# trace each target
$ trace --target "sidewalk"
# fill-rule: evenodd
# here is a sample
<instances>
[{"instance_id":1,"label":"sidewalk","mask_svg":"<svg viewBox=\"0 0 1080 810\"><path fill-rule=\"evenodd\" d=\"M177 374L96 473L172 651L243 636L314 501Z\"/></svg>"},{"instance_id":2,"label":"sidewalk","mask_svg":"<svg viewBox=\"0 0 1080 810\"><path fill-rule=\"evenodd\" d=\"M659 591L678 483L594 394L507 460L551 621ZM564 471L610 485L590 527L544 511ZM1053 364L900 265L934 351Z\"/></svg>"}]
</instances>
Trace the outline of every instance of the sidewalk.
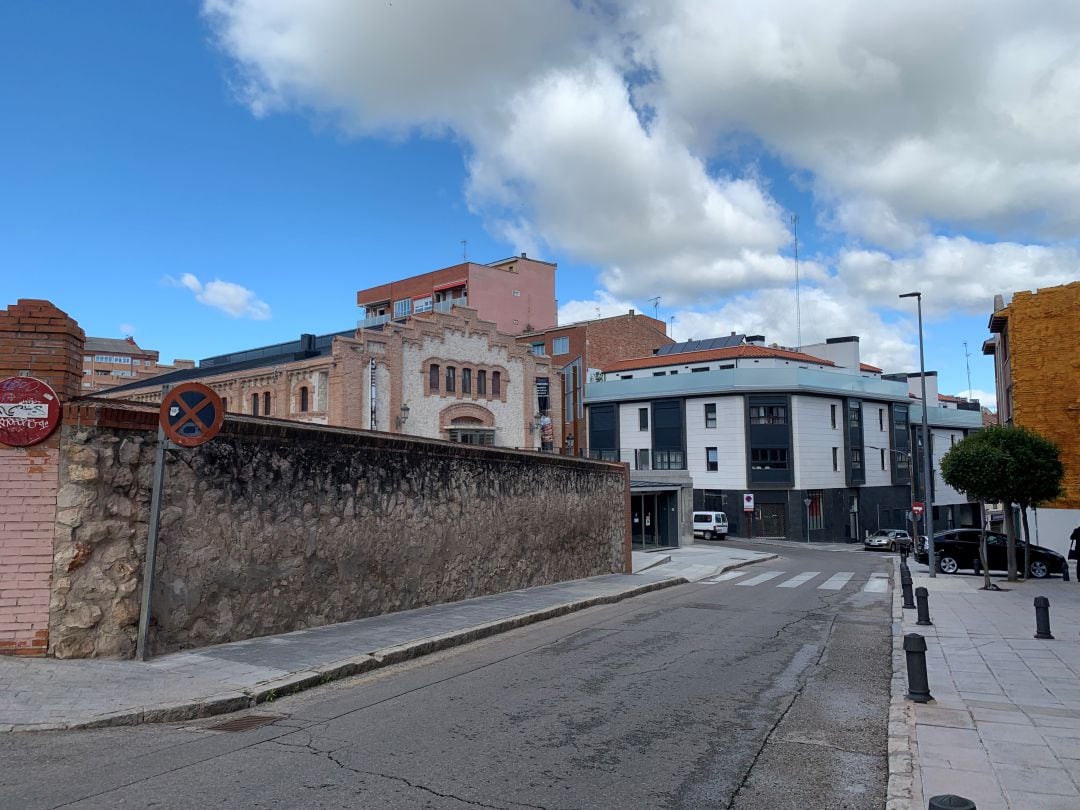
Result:
<instances>
[{"instance_id":1,"label":"sidewalk","mask_svg":"<svg viewBox=\"0 0 1080 810\"><path fill-rule=\"evenodd\" d=\"M917 627L915 610L903 610L899 585L894 592L895 633L893 707L890 719L890 808L925 808L931 796L953 793L972 800L980 810L1035 810L1080 807L1080 586L1057 578L1009 584L996 575L992 580L1008 592L981 592L982 578L969 575L928 577L926 567L912 563L913 587L927 587L931 627ZM905 699L907 679L901 643L903 633L918 632L926 638L931 704L916 704ZM1050 600L1051 629L1056 640L1035 640L1034 597L1045 596Z\"/></svg>"},{"instance_id":2,"label":"sidewalk","mask_svg":"<svg viewBox=\"0 0 1080 810\"><path fill-rule=\"evenodd\" d=\"M635 574L645 571L664 574L671 577L681 577L690 582L699 581L739 567L775 559L778 555L771 550L753 551L728 545L726 540L713 543L698 543L652 552L633 551L633 569Z\"/></svg>"},{"instance_id":3,"label":"sidewalk","mask_svg":"<svg viewBox=\"0 0 1080 810\"><path fill-rule=\"evenodd\" d=\"M780 538L749 538L730 536L729 539L745 544L765 546L794 547L824 551L847 552L861 552L865 550L861 541L850 543L839 542L831 543L816 542L808 543L804 540L796 540Z\"/></svg>"}]
</instances>

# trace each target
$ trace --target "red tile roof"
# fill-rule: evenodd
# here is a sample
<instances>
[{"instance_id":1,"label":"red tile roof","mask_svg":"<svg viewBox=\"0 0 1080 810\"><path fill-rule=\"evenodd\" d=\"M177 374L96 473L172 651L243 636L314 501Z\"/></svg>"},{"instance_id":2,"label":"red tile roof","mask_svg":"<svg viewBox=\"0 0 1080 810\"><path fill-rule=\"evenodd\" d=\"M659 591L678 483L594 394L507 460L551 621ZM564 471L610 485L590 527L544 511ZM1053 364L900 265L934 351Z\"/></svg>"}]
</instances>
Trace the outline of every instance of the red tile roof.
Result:
<instances>
[{"instance_id":1,"label":"red tile roof","mask_svg":"<svg viewBox=\"0 0 1080 810\"><path fill-rule=\"evenodd\" d=\"M865 363L860 363L860 370L863 371L878 373L882 373L884 369Z\"/></svg>"},{"instance_id":2,"label":"red tile roof","mask_svg":"<svg viewBox=\"0 0 1080 810\"><path fill-rule=\"evenodd\" d=\"M604 368L604 372L610 372L689 364L719 360L757 358L769 358L790 360L828 366L836 366L832 361L790 350L753 345L743 345L734 347L664 355L655 355L618 361Z\"/></svg>"}]
</instances>

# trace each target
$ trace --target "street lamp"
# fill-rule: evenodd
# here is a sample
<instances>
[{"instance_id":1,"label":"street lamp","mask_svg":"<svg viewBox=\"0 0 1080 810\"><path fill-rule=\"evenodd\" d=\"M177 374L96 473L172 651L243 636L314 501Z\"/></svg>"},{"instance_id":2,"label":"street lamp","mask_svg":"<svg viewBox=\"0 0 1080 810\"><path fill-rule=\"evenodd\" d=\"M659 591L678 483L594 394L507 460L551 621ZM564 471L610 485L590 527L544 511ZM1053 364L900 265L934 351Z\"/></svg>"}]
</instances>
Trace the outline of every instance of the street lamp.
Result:
<instances>
[{"instance_id":1,"label":"street lamp","mask_svg":"<svg viewBox=\"0 0 1080 810\"><path fill-rule=\"evenodd\" d=\"M396 425L399 431L403 428L409 417L410 409L408 404L403 404L400 408L400 415L396 417Z\"/></svg>"},{"instance_id":2,"label":"street lamp","mask_svg":"<svg viewBox=\"0 0 1080 810\"><path fill-rule=\"evenodd\" d=\"M806 508L806 542L810 544L810 508L812 501L811 497L806 497L803 501Z\"/></svg>"},{"instance_id":3,"label":"street lamp","mask_svg":"<svg viewBox=\"0 0 1080 810\"><path fill-rule=\"evenodd\" d=\"M930 444L928 426L928 406L926 391L926 380L921 305L921 291L900 294L899 298L917 298L921 384L923 460L923 477L924 511L928 542L929 577L936 577L935 552L933 530L931 478L932 474Z\"/></svg>"}]
</instances>

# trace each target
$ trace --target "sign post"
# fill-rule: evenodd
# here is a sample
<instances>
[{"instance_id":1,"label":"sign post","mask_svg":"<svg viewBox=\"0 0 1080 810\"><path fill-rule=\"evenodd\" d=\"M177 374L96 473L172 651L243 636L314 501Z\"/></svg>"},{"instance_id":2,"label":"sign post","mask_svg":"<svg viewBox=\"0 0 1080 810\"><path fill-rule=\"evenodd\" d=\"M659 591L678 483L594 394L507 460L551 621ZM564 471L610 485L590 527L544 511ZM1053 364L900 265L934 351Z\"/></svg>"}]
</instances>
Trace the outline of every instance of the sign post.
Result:
<instances>
[{"instance_id":1,"label":"sign post","mask_svg":"<svg viewBox=\"0 0 1080 810\"><path fill-rule=\"evenodd\" d=\"M160 410L152 485L152 494L147 546L143 570L143 587L136 650L136 658L144 662L148 656L148 635L151 613L160 520L161 501L165 474L165 452L171 442L182 447L194 447L209 441L219 432L224 419L224 408L220 398L213 390L199 383L186 383L173 388L165 386Z\"/></svg>"},{"instance_id":2,"label":"sign post","mask_svg":"<svg viewBox=\"0 0 1080 810\"><path fill-rule=\"evenodd\" d=\"M749 537L753 538L753 513L755 508L754 501L754 495L751 493L745 493L743 497L743 511L748 521L749 531Z\"/></svg>"}]
</instances>

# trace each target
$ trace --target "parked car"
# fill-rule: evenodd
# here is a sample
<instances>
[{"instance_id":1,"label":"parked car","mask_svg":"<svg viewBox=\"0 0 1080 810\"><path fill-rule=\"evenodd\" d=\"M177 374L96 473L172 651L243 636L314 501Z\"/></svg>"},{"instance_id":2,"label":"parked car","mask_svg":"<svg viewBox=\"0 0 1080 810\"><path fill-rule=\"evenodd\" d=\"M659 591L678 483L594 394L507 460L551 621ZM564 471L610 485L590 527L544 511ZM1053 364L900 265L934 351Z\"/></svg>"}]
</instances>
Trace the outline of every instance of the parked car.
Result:
<instances>
[{"instance_id":1,"label":"parked car","mask_svg":"<svg viewBox=\"0 0 1080 810\"><path fill-rule=\"evenodd\" d=\"M699 534L706 539L719 540L726 539L728 532L728 520L724 512L694 512L693 517L693 530L695 538Z\"/></svg>"},{"instance_id":2,"label":"parked car","mask_svg":"<svg viewBox=\"0 0 1080 810\"><path fill-rule=\"evenodd\" d=\"M975 527L942 531L934 534L935 553L938 569L943 573L951 574L963 569L974 569L975 561L979 559L980 530ZM1030 577L1042 578L1052 575L1060 575L1067 563L1064 556L1052 550L1033 544L1030 548ZM990 571L1007 571L1007 539L1005 535L997 532L987 532L987 561ZM928 563L928 543L923 539L915 550L916 562ZM1018 537L1016 543L1016 555L1018 570L1023 568L1025 543Z\"/></svg>"},{"instance_id":3,"label":"parked car","mask_svg":"<svg viewBox=\"0 0 1080 810\"><path fill-rule=\"evenodd\" d=\"M895 529L880 529L864 538L864 549L869 550L874 550L886 548L891 551L896 551L901 548L911 549L912 543L911 538L907 531Z\"/></svg>"}]
</instances>

